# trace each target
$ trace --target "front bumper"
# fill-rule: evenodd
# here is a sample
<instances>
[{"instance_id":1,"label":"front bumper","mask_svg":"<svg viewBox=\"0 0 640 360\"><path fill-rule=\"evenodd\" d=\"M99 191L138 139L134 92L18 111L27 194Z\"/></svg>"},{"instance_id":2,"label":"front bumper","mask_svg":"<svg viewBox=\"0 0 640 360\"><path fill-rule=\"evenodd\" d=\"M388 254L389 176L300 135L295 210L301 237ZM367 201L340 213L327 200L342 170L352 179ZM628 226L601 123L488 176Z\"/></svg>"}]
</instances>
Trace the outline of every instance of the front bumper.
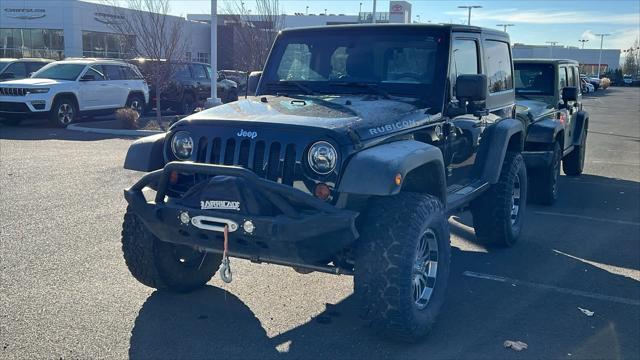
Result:
<instances>
[{"instance_id":1,"label":"front bumper","mask_svg":"<svg viewBox=\"0 0 640 360\"><path fill-rule=\"evenodd\" d=\"M51 104L50 100L46 94L34 94L20 97L14 96L0 96L0 114L28 115L41 114L46 114L51 108Z\"/></svg>"},{"instance_id":2,"label":"front bumper","mask_svg":"<svg viewBox=\"0 0 640 360\"><path fill-rule=\"evenodd\" d=\"M539 168L548 167L552 165L553 159L553 151L524 151L522 154L527 168Z\"/></svg>"},{"instance_id":3,"label":"front bumper","mask_svg":"<svg viewBox=\"0 0 640 360\"><path fill-rule=\"evenodd\" d=\"M163 241L190 246L218 253L223 252L223 225L229 225L229 255L259 262L321 264L331 260L332 256L342 251L359 236L354 223L358 213L336 208L297 189L260 178L249 170L240 167L182 162L171 162L162 169L149 173L124 193L130 208L156 237ZM198 174L211 176L222 175L242 178L277 208L281 214L274 216L258 216L214 210L204 210L186 207L166 197L171 172L183 174ZM141 190L148 186L156 189L155 201L147 201ZM243 224L250 220L256 228L250 233L244 230ZM184 222L187 213L189 221Z\"/></svg>"}]
</instances>

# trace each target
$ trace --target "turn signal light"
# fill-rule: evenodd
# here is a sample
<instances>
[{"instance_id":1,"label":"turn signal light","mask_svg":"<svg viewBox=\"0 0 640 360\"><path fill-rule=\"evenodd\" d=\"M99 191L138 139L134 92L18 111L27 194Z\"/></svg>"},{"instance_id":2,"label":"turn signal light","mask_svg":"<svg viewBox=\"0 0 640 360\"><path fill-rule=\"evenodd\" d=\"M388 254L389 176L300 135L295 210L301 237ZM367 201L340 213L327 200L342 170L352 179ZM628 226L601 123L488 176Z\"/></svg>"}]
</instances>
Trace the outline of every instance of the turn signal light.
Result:
<instances>
[{"instance_id":1,"label":"turn signal light","mask_svg":"<svg viewBox=\"0 0 640 360\"><path fill-rule=\"evenodd\" d=\"M326 200L330 197L331 193L331 191L329 187L325 184L321 183L317 185L316 186L314 190L314 195L318 198L322 200Z\"/></svg>"},{"instance_id":2,"label":"turn signal light","mask_svg":"<svg viewBox=\"0 0 640 360\"><path fill-rule=\"evenodd\" d=\"M398 174L396 174L394 181L397 186L400 186L402 182L402 176L399 172Z\"/></svg>"},{"instance_id":3,"label":"turn signal light","mask_svg":"<svg viewBox=\"0 0 640 360\"><path fill-rule=\"evenodd\" d=\"M178 181L178 173L176 171L173 171L170 173L169 180L171 184L176 184Z\"/></svg>"}]
</instances>

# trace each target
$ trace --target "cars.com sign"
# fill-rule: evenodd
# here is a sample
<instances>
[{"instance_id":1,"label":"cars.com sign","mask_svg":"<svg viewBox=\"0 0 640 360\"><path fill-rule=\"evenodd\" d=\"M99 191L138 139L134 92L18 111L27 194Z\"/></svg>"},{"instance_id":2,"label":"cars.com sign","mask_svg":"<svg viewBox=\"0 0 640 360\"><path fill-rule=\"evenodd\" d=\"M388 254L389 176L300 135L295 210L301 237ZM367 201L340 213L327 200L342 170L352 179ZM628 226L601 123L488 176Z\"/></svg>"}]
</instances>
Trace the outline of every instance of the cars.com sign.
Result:
<instances>
[{"instance_id":1,"label":"cars.com sign","mask_svg":"<svg viewBox=\"0 0 640 360\"><path fill-rule=\"evenodd\" d=\"M29 20L42 18L46 16L46 10L41 8L3 8L3 14L8 17L18 19L25 20Z\"/></svg>"}]
</instances>

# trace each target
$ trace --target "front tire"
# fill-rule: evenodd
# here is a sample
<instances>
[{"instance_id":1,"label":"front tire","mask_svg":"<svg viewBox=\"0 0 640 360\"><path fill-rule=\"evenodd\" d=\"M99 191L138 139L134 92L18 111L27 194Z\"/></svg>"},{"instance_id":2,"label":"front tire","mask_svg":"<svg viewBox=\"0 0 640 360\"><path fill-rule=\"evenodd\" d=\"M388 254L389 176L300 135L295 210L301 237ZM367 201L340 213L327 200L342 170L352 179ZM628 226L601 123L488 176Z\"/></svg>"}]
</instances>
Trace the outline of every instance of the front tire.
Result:
<instances>
[{"instance_id":1,"label":"front tire","mask_svg":"<svg viewBox=\"0 0 640 360\"><path fill-rule=\"evenodd\" d=\"M472 202L470 207L473 217L473 222L476 236L480 242L491 245L506 247L514 245L519 238L522 229L527 200L527 174L525 165L522 155L518 152L507 151L498 182L494 184L483 194Z\"/></svg>"},{"instance_id":2,"label":"front tire","mask_svg":"<svg viewBox=\"0 0 640 360\"><path fill-rule=\"evenodd\" d=\"M582 139L580 145L574 146L574 149L563 159L562 163L562 167L565 174L571 176L579 176L583 173L584 167L584 163L586 148L587 133L586 129L583 130Z\"/></svg>"},{"instance_id":3,"label":"front tire","mask_svg":"<svg viewBox=\"0 0 640 360\"><path fill-rule=\"evenodd\" d=\"M55 100L51 109L49 116L49 120L52 125L57 127L64 128L73 123L79 118L79 112L78 107L76 103L72 98L68 97L63 97Z\"/></svg>"},{"instance_id":4,"label":"front tire","mask_svg":"<svg viewBox=\"0 0 640 360\"><path fill-rule=\"evenodd\" d=\"M529 171L530 189L529 187L530 200L534 203L545 205L552 205L558 199L559 191L559 181L562 153L559 141L554 143L552 159L550 166L538 169L532 169Z\"/></svg>"},{"instance_id":5,"label":"front tire","mask_svg":"<svg viewBox=\"0 0 640 360\"><path fill-rule=\"evenodd\" d=\"M143 97L139 95L133 95L128 98L126 105L126 107L130 108L138 112L138 113L141 118L144 114L146 105Z\"/></svg>"},{"instance_id":6,"label":"front tire","mask_svg":"<svg viewBox=\"0 0 640 360\"><path fill-rule=\"evenodd\" d=\"M405 341L413 342L425 336L433 324L443 304L450 270L450 234L443 204L433 196L410 193L401 193L391 197L382 197L374 199L364 222L365 227L362 231L359 245L357 249L354 282L355 294L364 317L374 329L386 336Z\"/></svg>"},{"instance_id":7,"label":"front tire","mask_svg":"<svg viewBox=\"0 0 640 360\"><path fill-rule=\"evenodd\" d=\"M213 276L221 264L222 257L218 254L199 252L189 247L161 241L151 233L137 215L128 208L124 218L122 233L122 250L126 264L131 273L138 281L147 286L161 290L182 293L190 292L205 285Z\"/></svg>"}]
</instances>

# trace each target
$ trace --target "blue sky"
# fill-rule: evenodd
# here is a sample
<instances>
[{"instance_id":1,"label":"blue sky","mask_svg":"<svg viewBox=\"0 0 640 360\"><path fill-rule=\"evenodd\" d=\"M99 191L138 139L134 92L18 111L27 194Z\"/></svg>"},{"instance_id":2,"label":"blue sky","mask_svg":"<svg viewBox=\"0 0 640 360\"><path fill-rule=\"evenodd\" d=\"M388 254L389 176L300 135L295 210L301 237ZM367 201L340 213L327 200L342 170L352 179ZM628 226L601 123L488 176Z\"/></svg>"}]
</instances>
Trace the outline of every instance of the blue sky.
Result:
<instances>
[{"instance_id":1,"label":"blue sky","mask_svg":"<svg viewBox=\"0 0 640 360\"><path fill-rule=\"evenodd\" d=\"M460 5L482 5L483 9L473 9L472 24L494 28L500 23L514 23L514 27L508 28L512 41L529 44L543 44L548 41L557 41L560 45L581 46L578 39L589 39L584 48L599 48L599 38L593 34L600 33L608 33L613 34L605 39L604 48L628 49L640 35L640 0L557 0L553 1L541 0L495 0L491 1L473 0L466 1L448 0L409 0L413 5L413 20L419 14L421 22L446 23L466 23L467 15L466 10L456 8ZM328 13L357 14L361 1L363 11L371 11L374 0L280 0L281 6L286 13L304 12L308 4L310 13L323 13L326 7ZM172 0L172 13L176 15L185 15L189 13L209 13L211 0ZM388 11L389 0L378 0L377 8L381 11ZM220 12L224 7L224 2L237 0L218 0ZM252 8L255 0L244 0L247 7Z\"/></svg>"}]
</instances>

